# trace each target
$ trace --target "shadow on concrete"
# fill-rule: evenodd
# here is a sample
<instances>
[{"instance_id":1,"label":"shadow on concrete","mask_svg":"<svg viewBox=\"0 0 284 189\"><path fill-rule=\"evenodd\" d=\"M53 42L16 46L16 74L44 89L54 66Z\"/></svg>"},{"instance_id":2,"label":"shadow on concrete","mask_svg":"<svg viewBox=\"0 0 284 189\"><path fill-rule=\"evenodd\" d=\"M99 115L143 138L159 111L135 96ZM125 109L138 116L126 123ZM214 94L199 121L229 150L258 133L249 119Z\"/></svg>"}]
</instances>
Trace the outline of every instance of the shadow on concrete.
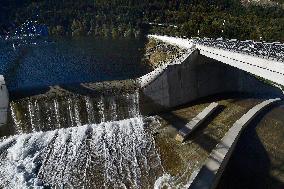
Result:
<instances>
[{"instance_id":1,"label":"shadow on concrete","mask_svg":"<svg viewBox=\"0 0 284 189\"><path fill-rule=\"evenodd\" d=\"M220 114L225 108L225 106L223 105L218 105L218 106L214 112L208 117L207 117L201 125L195 130L191 133L191 135L192 137L197 136L203 133L204 129Z\"/></svg>"},{"instance_id":2,"label":"shadow on concrete","mask_svg":"<svg viewBox=\"0 0 284 189\"><path fill-rule=\"evenodd\" d=\"M241 100L244 99L252 98L256 97L252 95L247 93L231 92L229 93L220 93L199 98L196 100L194 100L185 104L178 106L174 108L173 109L173 110L177 110L183 108L185 108L191 106L197 105L199 104L210 103L223 100L232 99L232 102Z\"/></svg>"},{"instance_id":3,"label":"shadow on concrete","mask_svg":"<svg viewBox=\"0 0 284 189\"><path fill-rule=\"evenodd\" d=\"M178 131L179 130L185 126L189 121L188 120L181 117L172 112L164 112L166 113L161 113L157 115L163 118L163 119L167 121L167 123L168 123Z\"/></svg>"},{"instance_id":4,"label":"shadow on concrete","mask_svg":"<svg viewBox=\"0 0 284 189\"><path fill-rule=\"evenodd\" d=\"M209 135L205 133L201 133L201 135L196 135L193 139L192 137L192 142L196 144L209 153L211 153L211 152L215 147L218 143L220 141L217 141L217 140L213 138Z\"/></svg>"},{"instance_id":5,"label":"shadow on concrete","mask_svg":"<svg viewBox=\"0 0 284 189\"><path fill-rule=\"evenodd\" d=\"M1 125L0 128L0 138L4 137L5 136L9 136L16 132L14 127L11 127L12 123L13 124L12 122L11 113L7 113L7 121L5 125ZM10 111L9 109L8 111Z\"/></svg>"},{"instance_id":6,"label":"shadow on concrete","mask_svg":"<svg viewBox=\"0 0 284 189\"><path fill-rule=\"evenodd\" d=\"M220 181L216 189L284 189L284 183L276 178L274 178L270 175L271 165L271 161L269 156L264 145L256 132L256 128L258 124L264 117L272 108L278 106L276 105L265 110L254 119L247 127L242 133L234 151L229 161L227 166L224 171Z\"/></svg>"},{"instance_id":7,"label":"shadow on concrete","mask_svg":"<svg viewBox=\"0 0 284 189\"><path fill-rule=\"evenodd\" d=\"M204 133L204 130L208 124L212 122L215 117L223 111L225 107L223 106L219 106L213 113L213 114L206 119L203 124L198 127L195 131L191 133L189 137L186 141L190 140L198 145L209 153L213 150L213 149L218 143L218 141L210 136L209 134ZM173 127L177 130L177 131L186 126L185 125L191 120L184 119L172 112L166 112L168 113L163 113L157 114L165 120Z\"/></svg>"},{"instance_id":8,"label":"shadow on concrete","mask_svg":"<svg viewBox=\"0 0 284 189\"><path fill-rule=\"evenodd\" d=\"M208 152L210 153L215 147L219 142L219 141L215 139L209 134L205 133L204 131L207 126L214 120L216 116L220 114L225 108L225 106L220 105L213 113L212 115L208 117L200 127L191 133L191 134L187 140L189 140L198 145Z\"/></svg>"},{"instance_id":9,"label":"shadow on concrete","mask_svg":"<svg viewBox=\"0 0 284 189\"><path fill-rule=\"evenodd\" d=\"M205 166L204 166L200 169L199 173L195 178L189 187L189 189L202 189L215 188L211 186L214 185L214 180L215 176L214 172L210 170ZM206 177L204 176L205 174L206 176Z\"/></svg>"},{"instance_id":10,"label":"shadow on concrete","mask_svg":"<svg viewBox=\"0 0 284 189\"><path fill-rule=\"evenodd\" d=\"M213 138L209 135L198 129L199 131L199 133L198 134L194 134L194 138L190 137L191 141L194 143L195 143L205 150L206 150L209 154L218 143L218 141ZM159 114L159 116L160 116L164 119L171 125L178 130L185 126L185 125L188 121L172 113L167 113L169 114ZM207 125L205 124L204 124L205 126Z\"/></svg>"}]
</instances>

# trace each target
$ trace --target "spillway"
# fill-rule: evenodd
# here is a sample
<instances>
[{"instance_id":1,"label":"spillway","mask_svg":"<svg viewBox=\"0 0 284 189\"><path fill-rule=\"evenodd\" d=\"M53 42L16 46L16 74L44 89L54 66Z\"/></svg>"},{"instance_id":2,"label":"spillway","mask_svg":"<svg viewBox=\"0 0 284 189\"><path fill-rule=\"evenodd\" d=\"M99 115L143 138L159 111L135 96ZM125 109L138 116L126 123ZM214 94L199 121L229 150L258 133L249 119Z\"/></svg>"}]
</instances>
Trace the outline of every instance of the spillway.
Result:
<instances>
[{"instance_id":1,"label":"spillway","mask_svg":"<svg viewBox=\"0 0 284 189\"><path fill-rule=\"evenodd\" d=\"M78 126L88 124L95 124L126 119L139 116L139 101L138 90L131 93L124 93L116 96L112 95L87 96L71 94L71 95L52 97L31 97L11 102L10 105L10 115L8 115L9 122L8 120L9 127L14 128L13 134L19 134L58 129Z\"/></svg>"},{"instance_id":2,"label":"spillway","mask_svg":"<svg viewBox=\"0 0 284 189\"><path fill-rule=\"evenodd\" d=\"M16 135L12 135L8 137L3 137L0 142L0 188L104 188L152 188L157 178L163 174L163 169L159 155L155 146L154 138L145 125L143 118L139 112L138 92L131 94L121 95L121 100L116 97L99 97L93 98L85 96L78 98L67 97L63 99L52 99L48 101L42 101L39 99L28 99L11 103L11 122L15 129Z\"/></svg>"}]
</instances>

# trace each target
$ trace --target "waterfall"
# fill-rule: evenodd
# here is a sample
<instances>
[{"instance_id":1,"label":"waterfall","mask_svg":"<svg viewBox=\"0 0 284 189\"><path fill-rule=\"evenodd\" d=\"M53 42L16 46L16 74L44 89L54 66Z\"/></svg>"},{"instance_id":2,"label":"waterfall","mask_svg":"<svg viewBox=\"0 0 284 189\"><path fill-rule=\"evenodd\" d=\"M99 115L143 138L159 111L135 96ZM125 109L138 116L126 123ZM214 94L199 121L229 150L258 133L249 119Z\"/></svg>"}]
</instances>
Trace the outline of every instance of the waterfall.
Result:
<instances>
[{"instance_id":1,"label":"waterfall","mask_svg":"<svg viewBox=\"0 0 284 189\"><path fill-rule=\"evenodd\" d=\"M83 96L77 95L72 95L64 97L55 97L51 98L47 97L31 97L26 99L15 101L10 104L10 112L11 126L15 128L17 134L51 130L69 127L74 127L87 124L92 124L113 121L131 118L140 116L139 103L139 92L135 91L134 93L126 93L115 96L106 96L102 95L98 97Z\"/></svg>"},{"instance_id":2,"label":"waterfall","mask_svg":"<svg viewBox=\"0 0 284 189\"><path fill-rule=\"evenodd\" d=\"M35 100L35 110L34 114L36 122L35 121L37 130L38 131L42 130L41 129L41 121L40 112L40 108L39 104L37 100Z\"/></svg>"},{"instance_id":3,"label":"waterfall","mask_svg":"<svg viewBox=\"0 0 284 189\"><path fill-rule=\"evenodd\" d=\"M31 126L32 128L32 132L35 132L36 131L34 121L35 121L34 118L34 108L31 102L29 100L28 105L28 107L30 119Z\"/></svg>"},{"instance_id":4,"label":"waterfall","mask_svg":"<svg viewBox=\"0 0 284 189\"><path fill-rule=\"evenodd\" d=\"M13 120L15 129L16 130L16 134L22 134L23 132L23 130L21 125L21 121L22 120L18 119L16 109L15 105L16 106L14 103L11 103L10 106L11 112L11 116Z\"/></svg>"},{"instance_id":5,"label":"waterfall","mask_svg":"<svg viewBox=\"0 0 284 189\"><path fill-rule=\"evenodd\" d=\"M18 135L0 140L0 188L29 188L33 187L68 188L147 188L153 187L156 179L164 173L152 134L145 127L139 108L139 94L136 90L135 93L129 93L117 96L102 96L97 97L83 96L70 96L58 98L29 98L11 103L11 118Z\"/></svg>"},{"instance_id":6,"label":"waterfall","mask_svg":"<svg viewBox=\"0 0 284 189\"><path fill-rule=\"evenodd\" d=\"M45 106L43 106L46 111L47 125L48 130L51 130L56 128L56 126L55 128L56 124L54 124L54 119L53 112L54 114L53 105L48 102L44 102L43 105ZM43 127L42 128L43 130Z\"/></svg>"},{"instance_id":7,"label":"waterfall","mask_svg":"<svg viewBox=\"0 0 284 189\"><path fill-rule=\"evenodd\" d=\"M110 119L114 121L117 120L117 112L116 108L117 110L117 105L115 100L114 97L111 97L110 102L110 116L111 114Z\"/></svg>"},{"instance_id":8,"label":"waterfall","mask_svg":"<svg viewBox=\"0 0 284 189\"><path fill-rule=\"evenodd\" d=\"M139 93L137 89L135 92L136 93L130 94L126 94L127 103L129 104L128 109L129 117L136 117L140 115L139 102Z\"/></svg>"},{"instance_id":9,"label":"waterfall","mask_svg":"<svg viewBox=\"0 0 284 189\"><path fill-rule=\"evenodd\" d=\"M56 121L57 128L61 128L60 119L59 108L59 104L57 100L58 99L54 99L53 103L54 101L53 105L54 103L54 109L55 113Z\"/></svg>"},{"instance_id":10,"label":"waterfall","mask_svg":"<svg viewBox=\"0 0 284 189\"><path fill-rule=\"evenodd\" d=\"M90 97L86 96L85 99L86 106L88 117L88 123L90 124L95 123L95 116L94 109L92 101Z\"/></svg>"},{"instance_id":11,"label":"waterfall","mask_svg":"<svg viewBox=\"0 0 284 189\"><path fill-rule=\"evenodd\" d=\"M105 118L104 109L105 109L103 100L103 96L101 96L98 103L99 112L100 118L100 122L105 122Z\"/></svg>"},{"instance_id":12,"label":"waterfall","mask_svg":"<svg viewBox=\"0 0 284 189\"><path fill-rule=\"evenodd\" d=\"M160 159L155 147L153 139L150 133L145 130L143 121L141 117L137 117L124 120L104 123L59 129L51 131L30 133L8 138L0 142L0 188L17 188L44 187L90 188L148 188L152 187L159 175L162 175L162 169Z\"/></svg>"},{"instance_id":13,"label":"waterfall","mask_svg":"<svg viewBox=\"0 0 284 189\"><path fill-rule=\"evenodd\" d=\"M74 120L73 117L72 100L73 99L69 98L67 100L68 105L68 109L69 117L70 125L71 127L75 126Z\"/></svg>"},{"instance_id":14,"label":"waterfall","mask_svg":"<svg viewBox=\"0 0 284 189\"><path fill-rule=\"evenodd\" d=\"M81 124L80 116L78 102L79 101L75 100L74 107L74 114L75 118L74 116L75 120L76 126L80 126Z\"/></svg>"},{"instance_id":15,"label":"waterfall","mask_svg":"<svg viewBox=\"0 0 284 189\"><path fill-rule=\"evenodd\" d=\"M31 127L32 132L35 132L40 130L41 125L39 115L39 107L37 101L37 100L33 101L28 101L28 108L29 116L30 120L29 120Z\"/></svg>"}]
</instances>

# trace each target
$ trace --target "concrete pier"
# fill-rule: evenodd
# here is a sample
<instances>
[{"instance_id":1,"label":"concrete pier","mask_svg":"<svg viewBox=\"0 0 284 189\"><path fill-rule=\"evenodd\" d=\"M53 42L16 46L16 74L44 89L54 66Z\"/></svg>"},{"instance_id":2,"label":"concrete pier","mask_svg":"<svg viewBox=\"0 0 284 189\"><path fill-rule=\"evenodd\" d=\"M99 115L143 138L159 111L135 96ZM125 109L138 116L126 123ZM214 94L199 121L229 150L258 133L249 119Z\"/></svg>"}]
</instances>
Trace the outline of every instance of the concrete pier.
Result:
<instances>
[{"instance_id":1,"label":"concrete pier","mask_svg":"<svg viewBox=\"0 0 284 189\"><path fill-rule=\"evenodd\" d=\"M149 110L145 109L145 112L149 111L153 113L176 107L201 98L217 94L234 93L240 93L260 95L267 94L277 96L283 96L283 92L279 89L264 83L245 71L241 70L200 54L198 50L196 50L187 57L185 61L180 64L170 65L161 73L147 85L141 89L144 107L151 107Z\"/></svg>"},{"instance_id":2,"label":"concrete pier","mask_svg":"<svg viewBox=\"0 0 284 189\"><path fill-rule=\"evenodd\" d=\"M218 107L218 103L213 102L208 106L201 112L188 123L183 128L179 130L179 132L176 137L176 141L177 140L181 142L182 142L187 139L189 135L201 125L217 108Z\"/></svg>"},{"instance_id":3,"label":"concrete pier","mask_svg":"<svg viewBox=\"0 0 284 189\"><path fill-rule=\"evenodd\" d=\"M0 75L0 127L6 124L7 118L7 112L9 104L9 99L8 92L3 75Z\"/></svg>"}]
</instances>

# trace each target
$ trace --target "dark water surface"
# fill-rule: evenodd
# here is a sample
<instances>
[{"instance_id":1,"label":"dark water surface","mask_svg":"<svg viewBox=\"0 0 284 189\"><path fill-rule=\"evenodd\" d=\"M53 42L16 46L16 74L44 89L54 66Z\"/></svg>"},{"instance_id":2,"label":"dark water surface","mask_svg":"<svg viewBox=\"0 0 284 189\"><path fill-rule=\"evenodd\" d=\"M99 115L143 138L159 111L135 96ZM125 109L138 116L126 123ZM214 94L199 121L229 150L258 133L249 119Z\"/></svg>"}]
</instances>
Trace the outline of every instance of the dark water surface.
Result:
<instances>
[{"instance_id":1,"label":"dark water surface","mask_svg":"<svg viewBox=\"0 0 284 189\"><path fill-rule=\"evenodd\" d=\"M59 39L34 39L27 44L22 40L21 42L13 41L0 41L0 74L4 74L9 91L12 96L23 91L39 89L52 85L71 85L77 83L124 79L139 77L147 72L147 67L141 63L145 40L141 39L122 39L118 40L104 39L97 39L87 37L78 39L69 39L65 38Z\"/></svg>"}]
</instances>

